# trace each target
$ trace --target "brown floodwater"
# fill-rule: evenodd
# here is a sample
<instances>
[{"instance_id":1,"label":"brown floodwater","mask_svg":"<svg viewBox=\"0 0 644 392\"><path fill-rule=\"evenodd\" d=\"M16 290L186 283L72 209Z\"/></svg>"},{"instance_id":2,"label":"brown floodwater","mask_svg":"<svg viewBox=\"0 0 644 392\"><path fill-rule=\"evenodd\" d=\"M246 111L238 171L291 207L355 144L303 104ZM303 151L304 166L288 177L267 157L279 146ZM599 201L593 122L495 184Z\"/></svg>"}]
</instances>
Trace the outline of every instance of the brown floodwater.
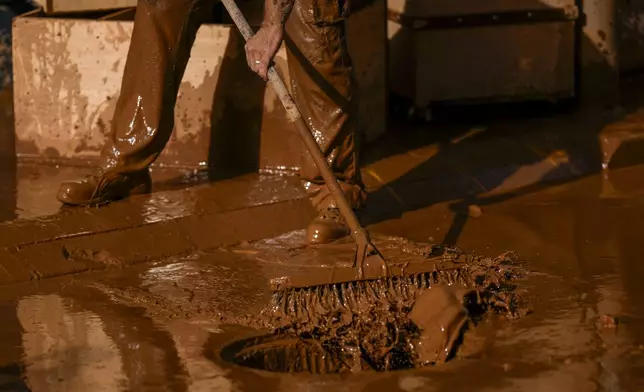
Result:
<instances>
[{"instance_id":1,"label":"brown floodwater","mask_svg":"<svg viewBox=\"0 0 644 392\"><path fill-rule=\"evenodd\" d=\"M515 321L492 316L467 332L455 357L443 365L396 372L320 375L274 373L238 366L219 355L231 342L264 333L248 326L269 299L268 279L312 267L310 258L300 257L303 232L290 233L275 239L136 266L0 288L0 391L285 391L290 390L327 391L639 391L644 389L644 268L642 258L644 207L644 167L637 166L612 172L609 180L597 175L501 200L480 198L458 231L457 245L485 256L495 256L511 249L520 253L531 271L521 283L534 312ZM373 229L384 234L405 236L417 241L441 241L452 229L463 209L452 209L448 203L438 203L374 225Z\"/></svg>"}]
</instances>

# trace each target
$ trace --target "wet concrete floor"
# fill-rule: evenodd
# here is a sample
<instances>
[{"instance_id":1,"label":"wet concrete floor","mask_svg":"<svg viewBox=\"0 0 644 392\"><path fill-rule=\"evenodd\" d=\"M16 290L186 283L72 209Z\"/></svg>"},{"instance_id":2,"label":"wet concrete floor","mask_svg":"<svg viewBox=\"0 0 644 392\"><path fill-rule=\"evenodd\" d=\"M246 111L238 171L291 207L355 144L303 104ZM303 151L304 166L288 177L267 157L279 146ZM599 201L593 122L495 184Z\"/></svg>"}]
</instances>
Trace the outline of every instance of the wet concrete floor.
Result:
<instances>
[{"instance_id":1,"label":"wet concrete floor","mask_svg":"<svg viewBox=\"0 0 644 392\"><path fill-rule=\"evenodd\" d=\"M282 256L302 242L303 234L295 231L269 243L265 252L220 249L121 270L111 270L0 288L0 389L14 391L100 391L256 391L306 390L311 391L546 391L644 391L644 268L641 261L644 233L640 228L644 215L644 166L635 166L611 172L609 195L605 192L607 184L600 174L484 204L483 199L461 224L456 241L462 248L493 257L507 250L518 250L533 271L524 282L535 312L517 321L491 318L467 335L477 349L464 352L446 365L410 371L321 376L268 373L234 366L218 356L227 343L258 332L244 326L247 315L255 315L268 300L267 279L303 268ZM464 213L444 201L371 226L380 233L410 237L414 240L441 242Z\"/></svg>"}]
</instances>

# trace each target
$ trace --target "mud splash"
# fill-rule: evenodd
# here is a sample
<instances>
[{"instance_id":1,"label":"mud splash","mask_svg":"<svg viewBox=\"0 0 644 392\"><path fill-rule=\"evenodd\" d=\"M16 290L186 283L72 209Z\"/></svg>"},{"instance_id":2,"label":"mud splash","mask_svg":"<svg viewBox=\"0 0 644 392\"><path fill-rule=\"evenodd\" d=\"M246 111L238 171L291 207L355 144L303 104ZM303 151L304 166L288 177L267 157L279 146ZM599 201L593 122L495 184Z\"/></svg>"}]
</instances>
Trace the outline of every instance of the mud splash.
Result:
<instances>
[{"instance_id":1,"label":"mud splash","mask_svg":"<svg viewBox=\"0 0 644 392\"><path fill-rule=\"evenodd\" d=\"M237 349L230 347L224 350L228 359L241 365L275 371L293 372L302 371L328 373L371 370L385 371L419 367L443 363L453 357L465 332L490 315L497 314L510 318L517 318L530 312L516 283L522 276L522 264L515 255L508 253L495 258L467 255L457 249L452 249L395 238L387 238L384 248L390 264L413 258L415 263L443 258L444 263L436 266L433 271L408 278L392 278L388 280L332 285L324 289L276 292L262 313L266 325L272 327L273 334L237 344Z\"/></svg>"}]
</instances>

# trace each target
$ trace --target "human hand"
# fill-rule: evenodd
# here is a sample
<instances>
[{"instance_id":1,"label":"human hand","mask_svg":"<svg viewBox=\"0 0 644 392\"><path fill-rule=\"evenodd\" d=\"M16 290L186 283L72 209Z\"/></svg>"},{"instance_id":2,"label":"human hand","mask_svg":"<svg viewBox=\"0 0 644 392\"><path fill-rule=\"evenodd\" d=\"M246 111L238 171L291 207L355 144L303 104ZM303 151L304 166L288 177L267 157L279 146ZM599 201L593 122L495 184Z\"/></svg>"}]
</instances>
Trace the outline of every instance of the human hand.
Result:
<instances>
[{"instance_id":1,"label":"human hand","mask_svg":"<svg viewBox=\"0 0 644 392\"><path fill-rule=\"evenodd\" d=\"M268 70L274 57L282 42L284 33L284 25L274 24L276 25L265 25L260 28L251 39L248 40L245 47L247 62L251 70L257 74L265 81L267 81L268 75Z\"/></svg>"}]
</instances>

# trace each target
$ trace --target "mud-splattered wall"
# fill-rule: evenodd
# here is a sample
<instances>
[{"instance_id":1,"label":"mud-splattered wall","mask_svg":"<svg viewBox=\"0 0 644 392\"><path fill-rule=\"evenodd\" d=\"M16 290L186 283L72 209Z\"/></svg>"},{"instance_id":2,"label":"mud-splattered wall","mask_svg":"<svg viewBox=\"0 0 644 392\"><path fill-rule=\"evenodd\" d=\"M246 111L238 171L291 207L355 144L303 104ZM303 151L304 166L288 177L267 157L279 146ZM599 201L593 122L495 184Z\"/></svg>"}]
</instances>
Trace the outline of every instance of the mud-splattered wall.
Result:
<instances>
[{"instance_id":1,"label":"mud-splattered wall","mask_svg":"<svg viewBox=\"0 0 644 392\"><path fill-rule=\"evenodd\" d=\"M133 25L132 21L60 19L34 14L17 18L14 23L14 66L15 84L16 150L20 157L66 161L90 161L96 158L105 142L118 95ZM250 169L287 170L299 167L302 146L274 92L248 70L243 50L243 40L234 27L223 25L204 25L198 32L178 95L175 132L158 162L175 166L194 167L231 165ZM371 141L386 130L386 59L385 1L379 0L353 16L349 22L349 42L360 87L360 129ZM289 83L285 51L281 50L276 57L276 67Z\"/></svg>"},{"instance_id":2,"label":"mud-splattered wall","mask_svg":"<svg viewBox=\"0 0 644 392\"><path fill-rule=\"evenodd\" d=\"M136 6L136 0L35 0L37 4L43 8L47 12L71 12L93 10L105 10L123 8Z\"/></svg>"}]
</instances>

